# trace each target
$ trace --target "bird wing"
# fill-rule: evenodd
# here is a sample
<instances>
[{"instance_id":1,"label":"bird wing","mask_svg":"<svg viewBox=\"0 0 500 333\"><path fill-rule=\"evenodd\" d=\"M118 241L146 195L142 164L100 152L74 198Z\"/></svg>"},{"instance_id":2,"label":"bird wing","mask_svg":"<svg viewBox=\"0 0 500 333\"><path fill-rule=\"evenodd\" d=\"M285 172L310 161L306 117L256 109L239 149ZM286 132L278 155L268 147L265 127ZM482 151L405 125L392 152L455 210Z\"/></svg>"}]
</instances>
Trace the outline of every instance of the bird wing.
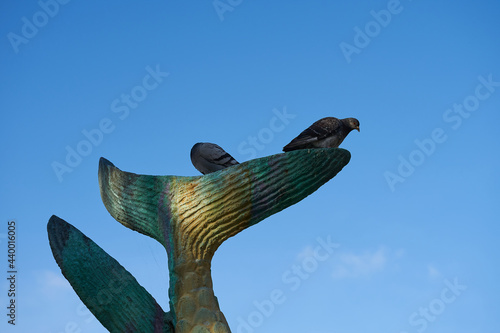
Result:
<instances>
[{"instance_id":1,"label":"bird wing","mask_svg":"<svg viewBox=\"0 0 500 333\"><path fill-rule=\"evenodd\" d=\"M219 146L215 144L211 143L198 143L193 146L191 153L191 160L195 168L203 174L211 173L225 168L230 166L239 164L231 155L226 152Z\"/></svg>"},{"instance_id":2,"label":"bird wing","mask_svg":"<svg viewBox=\"0 0 500 333\"><path fill-rule=\"evenodd\" d=\"M204 149L201 149L200 153L201 157L210 162L219 165L226 167L233 165L239 164L234 158L217 144L213 144L207 145L206 143Z\"/></svg>"},{"instance_id":3,"label":"bird wing","mask_svg":"<svg viewBox=\"0 0 500 333\"><path fill-rule=\"evenodd\" d=\"M312 125L302 132L288 144L282 149L285 151L294 150L306 146L311 143L325 138L330 136L335 135L340 131L342 124L340 120L336 118L332 117L328 117L319 120L312 124Z\"/></svg>"}]
</instances>

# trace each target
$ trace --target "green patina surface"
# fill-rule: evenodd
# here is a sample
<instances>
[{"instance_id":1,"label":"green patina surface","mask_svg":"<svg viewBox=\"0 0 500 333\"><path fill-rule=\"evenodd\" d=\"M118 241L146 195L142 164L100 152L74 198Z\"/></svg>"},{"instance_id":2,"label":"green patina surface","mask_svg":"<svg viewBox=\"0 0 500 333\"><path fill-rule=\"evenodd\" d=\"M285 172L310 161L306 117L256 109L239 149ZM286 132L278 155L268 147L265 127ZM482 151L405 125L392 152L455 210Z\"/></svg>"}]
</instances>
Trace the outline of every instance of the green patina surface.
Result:
<instances>
[{"instance_id":1,"label":"green patina surface","mask_svg":"<svg viewBox=\"0 0 500 333\"><path fill-rule=\"evenodd\" d=\"M170 274L170 312L165 313L147 291L115 260L78 230L55 216L51 218L48 225L49 237L54 256L62 271L84 303L108 330L119 332L170 332L174 326L176 332L230 332L213 291L210 270L210 262L216 250L226 239L305 198L333 177L349 162L350 153L342 148L299 150L252 160L205 176L191 177L139 175L122 171L105 159L101 159L99 166L99 183L104 204L114 218L127 227L156 239L167 249Z\"/></svg>"},{"instance_id":2,"label":"green patina surface","mask_svg":"<svg viewBox=\"0 0 500 333\"><path fill-rule=\"evenodd\" d=\"M54 256L63 273L83 302L102 324L111 332L174 332L168 324L171 320L170 315L164 312L154 299L136 280L127 270L90 239L74 227L56 216L52 216L48 224L48 231L51 248Z\"/></svg>"}]
</instances>

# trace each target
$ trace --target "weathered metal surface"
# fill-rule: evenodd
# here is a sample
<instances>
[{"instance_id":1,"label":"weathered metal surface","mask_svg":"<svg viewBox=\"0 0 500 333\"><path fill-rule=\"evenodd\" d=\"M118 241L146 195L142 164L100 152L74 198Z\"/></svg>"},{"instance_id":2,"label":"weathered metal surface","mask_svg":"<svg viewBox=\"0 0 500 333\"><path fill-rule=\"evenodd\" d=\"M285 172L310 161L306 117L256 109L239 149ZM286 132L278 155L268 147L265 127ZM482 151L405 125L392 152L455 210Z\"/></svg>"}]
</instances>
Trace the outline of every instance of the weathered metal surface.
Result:
<instances>
[{"instance_id":1,"label":"weathered metal surface","mask_svg":"<svg viewBox=\"0 0 500 333\"><path fill-rule=\"evenodd\" d=\"M252 160L232 167L203 176L193 177L139 175L122 171L102 157L99 166L99 182L102 199L107 209L114 218L127 227L154 238L167 249L170 277L170 312L164 315L167 320L164 330L171 326L175 326L175 332L231 332L213 292L210 268L211 260L216 250L226 239L301 200L312 193L334 176L349 162L350 154L346 149L323 149L299 150ZM103 283L89 283L68 272L76 268L70 262L83 260L77 256L92 257L94 253L67 250L68 260L56 259L75 290L93 313L93 309L85 302L86 294L96 293ZM95 316L107 327L103 321L117 320L124 317L114 312L123 310L109 306L108 314ZM148 317L147 322L154 322L158 313L138 306L136 316ZM110 263L114 260L99 248L99 260L107 256ZM147 296L149 307L157 302L144 290ZM71 245L78 247L88 244L89 240ZM119 274L131 275L122 268Z\"/></svg>"},{"instance_id":2,"label":"weathered metal surface","mask_svg":"<svg viewBox=\"0 0 500 333\"><path fill-rule=\"evenodd\" d=\"M56 216L51 216L47 226L50 245L55 259L61 269L63 274L70 283L82 301L103 325L111 332L157 332L174 333L170 313L165 313L155 300L136 280L127 270L90 239L73 226Z\"/></svg>"}]
</instances>

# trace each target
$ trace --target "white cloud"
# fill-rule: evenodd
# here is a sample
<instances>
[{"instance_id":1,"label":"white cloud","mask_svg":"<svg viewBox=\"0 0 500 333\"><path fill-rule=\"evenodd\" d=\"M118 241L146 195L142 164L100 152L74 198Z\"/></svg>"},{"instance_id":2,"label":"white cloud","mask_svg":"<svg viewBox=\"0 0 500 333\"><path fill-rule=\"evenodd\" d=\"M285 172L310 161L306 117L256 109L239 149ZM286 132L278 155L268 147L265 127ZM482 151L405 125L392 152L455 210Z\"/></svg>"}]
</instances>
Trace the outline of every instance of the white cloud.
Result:
<instances>
[{"instance_id":1,"label":"white cloud","mask_svg":"<svg viewBox=\"0 0 500 333\"><path fill-rule=\"evenodd\" d=\"M436 279L441 279L442 277L442 275L440 271L432 265L430 263L427 268L428 270L428 277L433 280Z\"/></svg>"},{"instance_id":2,"label":"white cloud","mask_svg":"<svg viewBox=\"0 0 500 333\"><path fill-rule=\"evenodd\" d=\"M335 267L332 274L334 278L355 278L365 276L369 276L384 269L388 259L386 248L381 247L375 251L365 251L364 253L358 254L347 252L338 254Z\"/></svg>"},{"instance_id":3,"label":"white cloud","mask_svg":"<svg viewBox=\"0 0 500 333\"><path fill-rule=\"evenodd\" d=\"M314 250L312 246L306 246L297 256L297 260L301 261L306 258L315 256L314 255Z\"/></svg>"},{"instance_id":4,"label":"white cloud","mask_svg":"<svg viewBox=\"0 0 500 333\"><path fill-rule=\"evenodd\" d=\"M73 289L71 286L61 273L57 273L49 270L38 271L37 283L38 281L39 289L45 296L52 298L62 293L64 294L68 291Z\"/></svg>"}]
</instances>

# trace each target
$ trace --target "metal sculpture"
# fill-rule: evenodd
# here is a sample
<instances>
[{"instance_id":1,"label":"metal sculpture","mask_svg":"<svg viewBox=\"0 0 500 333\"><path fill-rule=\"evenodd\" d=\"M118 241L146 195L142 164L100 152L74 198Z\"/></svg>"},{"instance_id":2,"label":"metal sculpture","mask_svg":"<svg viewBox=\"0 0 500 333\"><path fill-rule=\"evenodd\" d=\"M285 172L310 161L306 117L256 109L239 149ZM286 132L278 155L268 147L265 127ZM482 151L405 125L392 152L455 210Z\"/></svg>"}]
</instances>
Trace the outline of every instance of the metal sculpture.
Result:
<instances>
[{"instance_id":1,"label":"metal sculpture","mask_svg":"<svg viewBox=\"0 0 500 333\"><path fill-rule=\"evenodd\" d=\"M167 252L170 278L169 296L170 311L165 312L128 271L90 239L70 224L55 216L51 217L48 224L49 241L54 256L63 273L83 302L102 324L111 332L166 332L215 333L231 332L226 320L220 309L212 288L211 261L216 250L226 239L301 200L315 191L339 172L350 161L350 153L346 150L338 148L299 150L256 159L202 176L193 177L140 175L122 171L102 157L99 164L99 182L102 200L109 213L124 226L154 238L164 246Z\"/></svg>"}]
</instances>

